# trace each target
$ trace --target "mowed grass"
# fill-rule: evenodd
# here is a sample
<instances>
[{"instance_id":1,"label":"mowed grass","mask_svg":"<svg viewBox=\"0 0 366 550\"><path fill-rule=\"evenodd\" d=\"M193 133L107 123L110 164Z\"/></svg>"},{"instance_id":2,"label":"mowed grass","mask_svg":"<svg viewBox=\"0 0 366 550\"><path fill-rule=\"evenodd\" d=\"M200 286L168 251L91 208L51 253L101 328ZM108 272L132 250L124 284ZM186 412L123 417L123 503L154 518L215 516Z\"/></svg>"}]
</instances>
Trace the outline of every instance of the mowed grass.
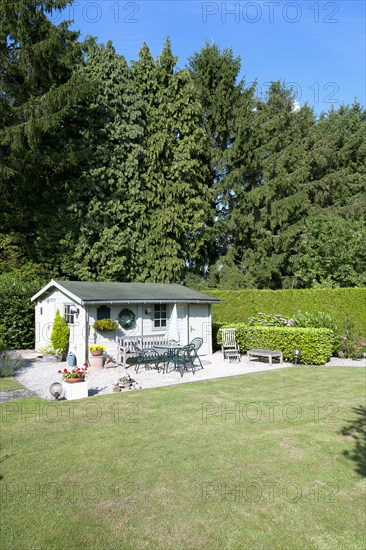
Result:
<instances>
[{"instance_id":1,"label":"mowed grass","mask_svg":"<svg viewBox=\"0 0 366 550\"><path fill-rule=\"evenodd\" d=\"M314 549L364 549L365 486L362 429L365 411L365 371L361 368L319 368L295 368L211 381L97 397L75 402L47 403L39 399L18 400L2 405L1 481L2 497L1 549L115 549L136 548L173 549L177 548Z\"/></svg>"},{"instance_id":2,"label":"mowed grass","mask_svg":"<svg viewBox=\"0 0 366 550\"><path fill-rule=\"evenodd\" d=\"M13 377L0 377L0 391L9 391L17 389L21 389L24 387Z\"/></svg>"}]
</instances>

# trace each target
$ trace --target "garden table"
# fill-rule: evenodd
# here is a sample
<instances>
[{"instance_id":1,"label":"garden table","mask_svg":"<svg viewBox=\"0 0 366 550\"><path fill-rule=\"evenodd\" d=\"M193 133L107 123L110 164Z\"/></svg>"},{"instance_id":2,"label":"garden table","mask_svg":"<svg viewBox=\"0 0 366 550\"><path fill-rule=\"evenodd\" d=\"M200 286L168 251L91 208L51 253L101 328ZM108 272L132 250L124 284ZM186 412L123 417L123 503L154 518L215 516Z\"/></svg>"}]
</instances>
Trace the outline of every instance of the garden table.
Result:
<instances>
[{"instance_id":1,"label":"garden table","mask_svg":"<svg viewBox=\"0 0 366 550\"><path fill-rule=\"evenodd\" d=\"M170 344L172 345L157 346L153 346L153 348L158 354L161 359L163 359L164 365L163 369L163 373L165 373L165 370L168 366L170 362L175 362L174 360L178 353L182 348L182 346L178 344Z\"/></svg>"}]
</instances>

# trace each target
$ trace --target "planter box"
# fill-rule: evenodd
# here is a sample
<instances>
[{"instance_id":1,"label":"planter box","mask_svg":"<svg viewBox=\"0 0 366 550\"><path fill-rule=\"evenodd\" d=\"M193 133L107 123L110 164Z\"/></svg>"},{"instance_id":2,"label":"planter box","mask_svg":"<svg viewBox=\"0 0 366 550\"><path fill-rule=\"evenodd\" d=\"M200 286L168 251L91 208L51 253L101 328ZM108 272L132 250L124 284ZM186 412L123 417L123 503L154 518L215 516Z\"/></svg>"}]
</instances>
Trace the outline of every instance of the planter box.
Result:
<instances>
[{"instance_id":1,"label":"planter box","mask_svg":"<svg viewBox=\"0 0 366 550\"><path fill-rule=\"evenodd\" d=\"M43 360L44 362L53 363L57 363L62 362L62 355L50 355L46 354L44 355L43 356Z\"/></svg>"},{"instance_id":2,"label":"planter box","mask_svg":"<svg viewBox=\"0 0 366 550\"><path fill-rule=\"evenodd\" d=\"M80 399L88 397L88 390L87 381L85 381L73 384L68 383L64 381L62 382L63 390L63 397L67 400L71 400Z\"/></svg>"}]
</instances>

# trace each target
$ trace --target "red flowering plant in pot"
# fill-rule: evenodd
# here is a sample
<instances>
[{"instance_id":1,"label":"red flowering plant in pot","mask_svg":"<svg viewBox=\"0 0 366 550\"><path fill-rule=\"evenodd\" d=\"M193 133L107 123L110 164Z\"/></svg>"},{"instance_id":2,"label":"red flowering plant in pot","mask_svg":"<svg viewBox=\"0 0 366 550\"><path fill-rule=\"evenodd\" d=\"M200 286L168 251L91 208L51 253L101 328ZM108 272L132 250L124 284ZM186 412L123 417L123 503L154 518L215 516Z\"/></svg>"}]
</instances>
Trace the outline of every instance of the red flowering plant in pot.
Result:
<instances>
[{"instance_id":1,"label":"red flowering plant in pot","mask_svg":"<svg viewBox=\"0 0 366 550\"><path fill-rule=\"evenodd\" d=\"M80 367L76 366L71 370L70 371L66 368L62 369L64 370L59 370L57 373L62 375L62 380L66 381L68 383L83 382L85 379L87 372L87 363L84 363L83 367Z\"/></svg>"}]
</instances>

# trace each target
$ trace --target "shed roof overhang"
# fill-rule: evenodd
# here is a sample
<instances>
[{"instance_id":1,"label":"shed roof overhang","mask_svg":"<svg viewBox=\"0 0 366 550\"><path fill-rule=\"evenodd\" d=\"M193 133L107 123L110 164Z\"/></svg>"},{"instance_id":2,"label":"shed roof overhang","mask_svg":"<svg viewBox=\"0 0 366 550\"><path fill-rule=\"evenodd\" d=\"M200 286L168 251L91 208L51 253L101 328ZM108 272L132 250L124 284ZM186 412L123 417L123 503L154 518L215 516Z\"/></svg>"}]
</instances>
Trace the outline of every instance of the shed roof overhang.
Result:
<instances>
[{"instance_id":1,"label":"shed roof overhang","mask_svg":"<svg viewBox=\"0 0 366 550\"><path fill-rule=\"evenodd\" d=\"M178 303L222 303L220 299L202 293L181 285L175 284L141 283L89 282L52 280L36 294L30 299L33 301L38 300L55 288L59 290L65 294L75 302L81 305L116 304Z\"/></svg>"}]
</instances>

